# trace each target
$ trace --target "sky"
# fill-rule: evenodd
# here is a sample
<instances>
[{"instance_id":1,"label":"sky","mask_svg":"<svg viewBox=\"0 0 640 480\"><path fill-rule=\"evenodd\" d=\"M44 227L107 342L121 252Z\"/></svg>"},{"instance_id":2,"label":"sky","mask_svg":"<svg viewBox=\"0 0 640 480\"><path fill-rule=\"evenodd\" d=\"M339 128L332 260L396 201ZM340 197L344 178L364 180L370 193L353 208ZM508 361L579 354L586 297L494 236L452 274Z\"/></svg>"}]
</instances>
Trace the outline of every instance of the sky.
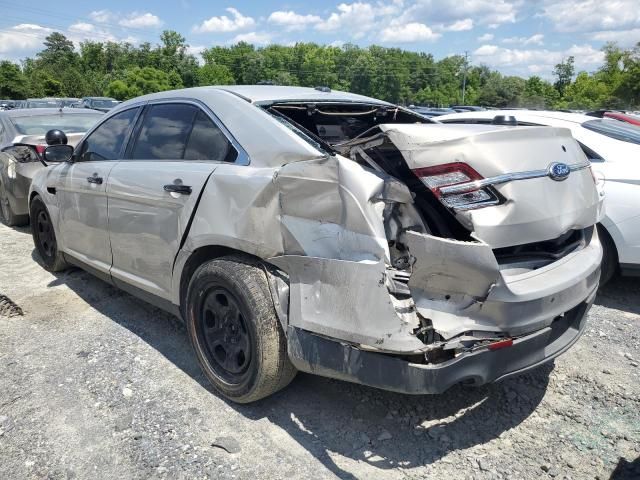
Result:
<instances>
[{"instance_id":1,"label":"sky","mask_svg":"<svg viewBox=\"0 0 640 480\"><path fill-rule=\"evenodd\" d=\"M114 0L109 2L88 0L22 0L0 1L0 58L16 61L35 54L41 48L44 37L53 31L61 31L77 44L86 39L98 41L158 42L163 29L176 30L186 37L191 52L197 55L205 48L215 45L228 45L242 40L259 45L275 43L288 45L300 41L337 45L352 43L362 46L374 44L430 53L436 58L468 52L471 62L485 64L504 73L528 77L535 74L550 79L554 65L571 55L575 56L576 70L595 71L603 61L601 47L608 41L614 41L623 47L631 47L640 41L640 0L363 0L351 2L288 0L252 0L218 1L192 0L157 0L153 2L138 0Z\"/></svg>"}]
</instances>

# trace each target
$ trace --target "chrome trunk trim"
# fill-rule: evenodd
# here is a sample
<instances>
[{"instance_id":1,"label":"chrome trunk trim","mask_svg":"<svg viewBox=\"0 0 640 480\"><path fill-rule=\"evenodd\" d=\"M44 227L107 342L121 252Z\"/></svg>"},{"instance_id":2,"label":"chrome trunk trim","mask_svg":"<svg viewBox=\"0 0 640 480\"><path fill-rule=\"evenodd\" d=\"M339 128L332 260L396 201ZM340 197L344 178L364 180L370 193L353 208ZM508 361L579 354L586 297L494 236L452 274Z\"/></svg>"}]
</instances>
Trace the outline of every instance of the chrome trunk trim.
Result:
<instances>
[{"instance_id":1,"label":"chrome trunk trim","mask_svg":"<svg viewBox=\"0 0 640 480\"><path fill-rule=\"evenodd\" d=\"M549 168L546 169L521 172L505 174L474 181L440 188L442 195L465 193L491 186L510 182L537 178L550 177ZM569 165L570 171L572 172L584 169L590 167L590 162L582 162L575 164Z\"/></svg>"}]
</instances>

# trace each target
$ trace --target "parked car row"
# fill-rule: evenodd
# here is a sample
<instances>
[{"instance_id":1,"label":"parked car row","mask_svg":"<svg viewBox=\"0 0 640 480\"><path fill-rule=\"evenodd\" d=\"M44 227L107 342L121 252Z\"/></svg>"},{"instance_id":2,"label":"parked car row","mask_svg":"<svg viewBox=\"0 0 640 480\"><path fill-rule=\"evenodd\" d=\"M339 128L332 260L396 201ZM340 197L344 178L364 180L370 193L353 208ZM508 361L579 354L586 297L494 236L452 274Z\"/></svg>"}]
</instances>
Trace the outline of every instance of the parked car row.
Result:
<instances>
[{"instance_id":1,"label":"parked car row","mask_svg":"<svg viewBox=\"0 0 640 480\"><path fill-rule=\"evenodd\" d=\"M49 167L35 171L27 198L34 244L46 268L55 272L74 264L184 320L200 366L216 389L235 402L252 402L286 386L298 370L413 394L443 392L456 383L481 384L513 375L547 362L570 348L584 331L587 314L599 286L602 252L597 225L603 218L602 186L582 148L567 128L436 122L401 107L367 97L324 89L269 86L205 87L158 93L129 100L98 118L82 137L65 144L59 131L38 158ZM67 122L73 121L73 110L62 110ZM53 127L73 131L61 121Z\"/></svg>"},{"instance_id":2,"label":"parked car row","mask_svg":"<svg viewBox=\"0 0 640 480\"><path fill-rule=\"evenodd\" d=\"M430 118L437 117L443 115L460 112L473 111L483 111L488 109L484 107L474 106L455 105L450 107L430 107L410 105L408 108L413 111L425 117Z\"/></svg>"},{"instance_id":3,"label":"parked car row","mask_svg":"<svg viewBox=\"0 0 640 480\"><path fill-rule=\"evenodd\" d=\"M113 108L121 102L115 99L108 97L83 97L82 99L76 98L59 98L31 98L24 100L0 100L0 111L16 109L35 108L86 108L105 112Z\"/></svg>"}]
</instances>

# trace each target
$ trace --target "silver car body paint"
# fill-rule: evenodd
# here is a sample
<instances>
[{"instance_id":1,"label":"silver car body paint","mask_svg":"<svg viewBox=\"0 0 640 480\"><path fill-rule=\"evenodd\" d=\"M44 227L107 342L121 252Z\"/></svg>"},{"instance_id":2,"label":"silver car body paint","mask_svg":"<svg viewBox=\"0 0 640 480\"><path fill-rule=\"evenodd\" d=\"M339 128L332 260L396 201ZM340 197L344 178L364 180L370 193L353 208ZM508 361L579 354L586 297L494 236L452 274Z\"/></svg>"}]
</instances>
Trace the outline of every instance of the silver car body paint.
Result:
<instances>
[{"instance_id":1,"label":"silver car body paint","mask_svg":"<svg viewBox=\"0 0 640 480\"><path fill-rule=\"evenodd\" d=\"M338 92L326 93L311 89L248 87L205 87L143 96L124 103L107 114L106 118L126 108L156 101L195 102L224 125L231 140L245 151L247 164L181 162L179 174L203 184L200 201L181 249L180 239L190 205L172 200L159 190L148 190L148 184L157 188L176 179L177 173L120 163L111 170L105 192L113 198L108 234L114 254L111 276L180 305L183 270L192 254L205 246L225 247L260 257L289 274L289 310L280 318L289 325L369 349L395 353L417 353L431 348L414 335L423 318L430 319L437 330L446 340L471 328L520 335L551 324L555 317L591 298L597 286L601 248L595 233L588 247L537 270L522 268L501 270L492 252L492 248L555 238L566 231L591 226L599 219L601 205L588 171L584 170L560 183L547 178L502 184L496 187L508 200L506 204L459 214L459 219L473 230L477 242L461 242L431 236L414 208L411 193L395 179L362 166L343 156L325 154L254 104L286 99L341 102L375 102L367 98ZM517 132L490 127L433 125L388 125L381 128L402 153L410 167L465 160L485 176L542 168L559 159L569 164L584 162L584 156L564 129L521 129ZM409 279L411 298L402 300L391 294L398 271L390 265L387 205L396 204L402 211L404 238L416 263ZM68 167L62 164L37 175L31 189L42 196L51 212L62 251L91 256L90 233L76 252L62 219L57 212L57 198L47 192L47 185L63 181ZM107 226L90 224L86 218L82 227L104 236ZM78 205L62 204L62 210L83 211Z\"/></svg>"}]
</instances>

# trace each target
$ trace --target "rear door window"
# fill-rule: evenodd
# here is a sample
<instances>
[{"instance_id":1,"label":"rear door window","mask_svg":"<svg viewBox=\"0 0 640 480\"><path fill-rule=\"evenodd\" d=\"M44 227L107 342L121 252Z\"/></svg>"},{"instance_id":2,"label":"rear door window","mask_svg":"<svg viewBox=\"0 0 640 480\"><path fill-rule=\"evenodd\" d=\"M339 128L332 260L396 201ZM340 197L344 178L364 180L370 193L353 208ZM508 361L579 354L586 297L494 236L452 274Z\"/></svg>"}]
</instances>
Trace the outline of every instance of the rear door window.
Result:
<instances>
[{"instance_id":1,"label":"rear door window","mask_svg":"<svg viewBox=\"0 0 640 480\"><path fill-rule=\"evenodd\" d=\"M194 106L185 104L161 104L151 106L145 115L136 141L132 150L131 159L151 159L158 160L179 159L183 158L198 109Z\"/></svg>"},{"instance_id":2,"label":"rear door window","mask_svg":"<svg viewBox=\"0 0 640 480\"><path fill-rule=\"evenodd\" d=\"M199 110L194 122L192 131L189 137L184 156L185 160L206 160L231 162L235 161L237 155L235 150L229 141L218 126L203 112Z\"/></svg>"},{"instance_id":3,"label":"rear door window","mask_svg":"<svg viewBox=\"0 0 640 480\"><path fill-rule=\"evenodd\" d=\"M138 112L139 108L133 108L119 113L111 117L99 126L83 141L80 151L80 161L86 161L115 160L121 158L123 153L123 147Z\"/></svg>"},{"instance_id":4,"label":"rear door window","mask_svg":"<svg viewBox=\"0 0 640 480\"><path fill-rule=\"evenodd\" d=\"M141 123L140 130L131 152L130 159L141 160L202 160L231 162L235 161L237 153L220 128L198 107L188 104L171 103L152 105L147 111Z\"/></svg>"}]
</instances>

